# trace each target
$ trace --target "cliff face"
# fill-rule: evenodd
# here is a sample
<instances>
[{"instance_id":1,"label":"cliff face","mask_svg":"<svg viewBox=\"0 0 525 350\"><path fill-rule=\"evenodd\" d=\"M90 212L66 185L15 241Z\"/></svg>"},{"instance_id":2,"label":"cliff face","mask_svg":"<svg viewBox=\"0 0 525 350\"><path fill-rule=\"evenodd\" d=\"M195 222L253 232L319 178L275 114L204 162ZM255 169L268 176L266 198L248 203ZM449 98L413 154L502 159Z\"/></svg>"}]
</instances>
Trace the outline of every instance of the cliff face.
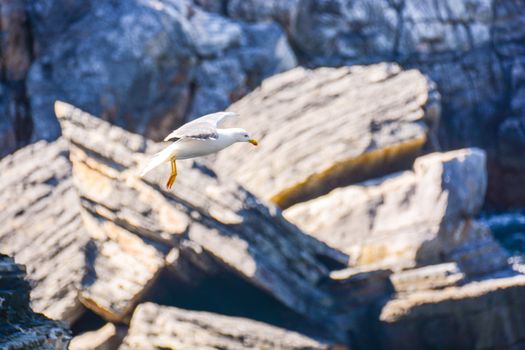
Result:
<instances>
[{"instance_id":1,"label":"cliff face","mask_svg":"<svg viewBox=\"0 0 525 350\"><path fill-rule=\"evenodd\" d=\"M227 149L213 159L179 161L179 176L172 190L164 189L168 166L161 167L141 179L138 174L143 164L164 145L113 125L62 101L54 105L63 133L55 142L39 141L1 160L0 207L0 249L27 266L29 278L35 283L31 299L36 310L69 322L78 335L72 343L79 350L88 343L109 349L177 348L242 348L327 349L345 346L355 349L505 348L521 345L525 340L522 318L525 303L523 266L509 263L508 256L485 226L474 219L482 204L487 182L484 151L475 148L418 156L420 142L413 148L391 146L418 140L430 140L439 105L432 84L416 70L403 71L396 65L379 65L345 68L297 69L266 80L261 87L232 106L243 110L238 126L279 124L281 129L261 128L261 151L243 143L244 149ZM273 194L289 187L302 194L287 204ZM361 97L358 104L346 104L349 91ZM277 149L278 161L274 162L263 147ZM316 114L330 115L333 122L319 123ZM288 106L288 113L274 112ZM286 166L301 165L288 172ZM305 134L296 131L304 124Z\"/></svg>"},{"instance_id":2,"label":"cliff face","mask_svg":"<svg viewBox=\"0 0 525 350\"><path fill-rule=\"evenodd\" d=\"M29 305L29 295L30 289L29 284L25 279L26 275L24 266L15 263L10 257L0 254L0 349L30 349L53 350L66 350L71 336L62 324L48 319L42 315L34 313Z\"/></svg>"},{"instance_id":3,"label":"cliff face","mask_svg":"<svg viewBox=\"0 0 525 350\"><path fill-rule=\"evenodd\" d=\"M0 88L0 157L32 140L56 138L61 133L51 107L55 99L67 100L115 124L159 140L167 129L174 128L185 120L209 112L223 109L257 86L264 78L293 67L298 63L308 67L395 61L407 68L418 68L434 80L442 97L443 118L439 130L439 141L445 149L469 146L483 147L488 153L490 174L488 196L493 203L519 205L525 196L519 188L525 163L520 155L525 143L525 71L524 66L525 6L522 1L470 0L450 1L414 0L346 0L224 1L182 0L159 3L149 1L103 2L52 0L38 1L8 0L0 4L2 39L0 45L2 54Z\"/></svg>"}]
</instances>

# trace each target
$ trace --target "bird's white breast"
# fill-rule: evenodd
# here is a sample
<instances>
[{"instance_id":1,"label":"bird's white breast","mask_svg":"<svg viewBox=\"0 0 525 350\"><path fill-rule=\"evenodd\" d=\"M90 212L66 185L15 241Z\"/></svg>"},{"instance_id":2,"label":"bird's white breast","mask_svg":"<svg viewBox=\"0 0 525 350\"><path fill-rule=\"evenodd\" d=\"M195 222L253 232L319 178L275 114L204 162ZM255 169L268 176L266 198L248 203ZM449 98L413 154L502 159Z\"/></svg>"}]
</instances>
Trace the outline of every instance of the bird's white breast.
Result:
<instances>
[{"instance_id":1,"label":"bird's white breast","mask_svg":"<svg viewBox=\"0 0 525 350\"><path fill-rule=\"evenodd\" d=\"M185 159L203 156L211 154L219 151L233 144L236 141L229 135L221 133L219 128L218 137L216 140L210 139L206 140L188 139L183 139L178 141L173 144L173 155L178 159Z\"/></svg>"}]
</instances>

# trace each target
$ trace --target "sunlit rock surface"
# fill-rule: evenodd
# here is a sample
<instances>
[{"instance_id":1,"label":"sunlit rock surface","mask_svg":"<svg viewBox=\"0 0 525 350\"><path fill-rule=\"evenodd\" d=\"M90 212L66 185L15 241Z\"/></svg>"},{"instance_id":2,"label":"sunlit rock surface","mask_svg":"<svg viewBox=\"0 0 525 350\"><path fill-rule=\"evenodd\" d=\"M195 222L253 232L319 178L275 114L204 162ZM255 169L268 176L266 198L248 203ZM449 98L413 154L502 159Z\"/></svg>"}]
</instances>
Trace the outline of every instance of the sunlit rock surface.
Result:
<instances>
[{"instance_id":1,"label":"sunlit rock surface","mask_svg":"<svg viewBox=\"0 0 525 350\"><path fill-rule=\"evenodd\" d=\"M380 340L380 349L433 349L437 348L446 349L496 349L521 348L525 335L525 322L524 318L525 302L525 275L510 277L503 276L471 283L460 287L451 287L440 290L417 292L399 295L384 306L380 314L381 330L377 335Z\"/></svg>"},{"instance_id":2,"label":"sunlit rock surface","mask_svg":"<svg viewBox=\"0 0 525 350\"><path fill-rule=\"evenodd\" d=\"M86 332L72 339L69 346L69 350L114 350L118 348L123 339L124 334L123 329L118 327L111 323L109 323L94 331Z\"/></svg>"},{"instance_id":3,"label":"sunlit rock surface","mask_svg":"<svg viewBox=\"0 0 525 350\"><path fill-rule=\"evenodd\" d=\"M26 265L28 276L34 283L31 293L31 300L34 310L43 313L49 317L71 322L77 319L82 312L82 307L78 299L78 288L86 272L84 250L89 241L88 233L83 227L80 216L80 204L78 196L72 185L70 164L65 139L52 144L42 141L26 147L0 161L2 179L0 186L0 244L1 252L15 257L17 262Z\"/></svg>"},{"instance_id":4,"label":"sunlit rock surface","mask_svg":"<svg viewBox=\"0 0 525 350\"><path fill-rule=\"evenodd\" d=\"M29 302L29 295L30 289L29 282L25 281L26 274L23 266L15 263L12 258L0 253L0 349L4 350L23 350L27 349L52 350L66 350L70 339L70 335L63 324L53 321L40 314L35 313L30 307Z\"/></svg>"},{"instance_id":5,"label":"sunlit rock surface","mask_svg":"<svg viewBox=\"0 0 525 350\"><path fill-rule=\"evenodd\" d=\"M412 171L401 172L360 184L337 189L322 197L293 206L285 211L285 216L307 232L350 255L354 264L381 263L400 269L404 266L426 265L447 261L456 261L471 274L487 273L506 266L507 255L484 227L472 220L482 206L486 185L485 155L480 149L467 149L444 153L435 153L420 157L416 160Z\"/></svg>"},{"instance_id":6,"label":"sunlit rock surface","mask_svg":"<svg viewBox=\"0 0 525 350\"><path fill-rule=\"evenodd\" d=\"M322 197L293 206L285 211L285 216L307 232L350 255L352 261L356 264L376 263L380 261L397 267L423 265L452 260L457 260L475 270L477 264L488 262L487 257L492 256L493 270L505 266L507 256L487 232L471 219L480 209L483 201L486 185L485 154L476 148L443 153L434 153L416 159L413 170L394 174L364 183L338 189ZM482 272L490 272L490 266L477 267ZM467 262L473 258L478 262Z\"/></svg>"},{"instance_id":7,"label":"sunlit rock surface","mask_svg":"<svg viewBox=\"0 0 525 350\"><path fill-rule=\"evenodd\" d=\"M145 349L144 350L163 348L170 349L221 349L230 350L253 349L281 349L285 350L306 349L332 349L329 344L314 340L299 334L251 320L234 317L229 317L203 312L190 311L172 307L161 306L151 303L146 303L138 306L132 318L129 332L119 350Z\"/></svg>"},{"instance_id":8,"label":"sunlit rock surface","mask_svg":"<svg viewBox=\"0 0 525 350\"><path fill-rule=\"evenodd\" d=\"M219 154L216 163L216 168L220 173L234 178L260 196L284 208L296 203L322 195L336 187L369 178L408 166L417 155L429 137L429 129L439 118L439 100L432 84L417 70L403 71L396 64L379 64L367 67L323 68L312 70L298 68L266 80L261 87L231 106L229 110L240 113L241 117L229 123L243 126L252 131L254 137L260 138L261 148L248 150L241 145L235 145Z\"/></svg>"}]
</instances>

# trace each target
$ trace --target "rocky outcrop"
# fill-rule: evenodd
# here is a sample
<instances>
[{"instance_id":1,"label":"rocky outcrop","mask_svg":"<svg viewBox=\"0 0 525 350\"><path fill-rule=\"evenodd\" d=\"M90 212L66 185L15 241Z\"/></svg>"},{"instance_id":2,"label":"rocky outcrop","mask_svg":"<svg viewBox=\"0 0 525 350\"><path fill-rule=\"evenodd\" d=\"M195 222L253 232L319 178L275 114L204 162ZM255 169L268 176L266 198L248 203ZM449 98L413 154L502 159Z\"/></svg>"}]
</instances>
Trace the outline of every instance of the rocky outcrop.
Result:
<instances>
[{"instance_id":1,"label":"rocky outcrop","mask_svg":"<svg viewBox=\"0 0 525 350\"><path fill-rule=\"evenodd\" d=\"M397 269L456 260L468 274L483 274L505 267L508 256L494 240L485 227L472 220L483 204L486 185L485 154L479 149L467 149L445 153L435 153L420 157L414 163L414 170L394 174L364 183L335 190L325 196L293 206L285 211L285 217L316 237L349 254L354 264L384 263Z\"/></svg>"},{"instance_id":2,"label":"rocky outcrop","mask_svg":"<svg viewBox=\"0 0 525 350\"><path fill-rule=\"evenodd\" d=\"M318 341L296 333L251 320L234 317L228 317L209 313L184 310L172 307L165 307L150 303L146 303L138 306L132 318L129 332L119 350L142 349L146 350L160 348L167 349L223 349L227 350L254 349L281 349L285 350L300 349L330 349L329 344Z\"/></svg>"},{"instance_id":3,"label":"rocky outcrop","mask_svg":"<svg viewBox=\"0 0 525 350\"><path fill-rule=\"evenodd\" d=\"M324 348L340 343L356 348L390 349L390 344L401 344L408 338L423 349L440 344L419 335L435 328L440 332L449 332L450 324L465 326L446 339L450 348L469 348L462 336L467 333L474 342L484 342L484 323L469 321L481 312L495 318L500 309L518 310L523 301L522 276L507 265L506 256L487 229L472 219L481 205L486 182L484 152L474 149L432 154L417 158L412 170L339 189L286 210L286 215L295 209L326 201L336 193L363 192L363 201L355 195L335 206L319 206L309 223L321 222L351 209L352 223L368 218L372 224L356 229L357 241L342 231L340 238L349 240L354 248L342 252L314 239L318 237L337 247L320 226L308 235L284 219L279 209L262 201L238 184L213 170L221 168L221 162L180 162L178 178L172 191L165 190L166 166L142 179L137 175L144 162L163 146L98 119L68 104L57 101L56 110L63 129L63 138L53 143L39 142L0 161L0 169L6 180L0 193L2 209L1 247L24 260L35 283L35 305L57 305L57 310L49 307L43 312L55 311L59 318L68 318L76 330L85 317L95 314L101 319L98 328L108 321L118 323L126 336L122 348L146 348L150 345L196 347L195 338L182 335L197 332L212 345L234 348L266 344L306 347L305 343ZM217 315L218 311L202 314L143 302L150 301L178 306L185 294L195 293L195 299L218 298L222 310L238 316L223 301L242 306L249 287L256 305L276 314L268 323L285 326L310 336L301 336L249 320ZM123 334L109 328L77 337L91 340L103 347L118 343ZM487 344L519 344L522 331L516 330L491 339ZM355 248L384 244L381 239L389 244L371 254L355 254ZM234 289L220 289L230 279L237 279ZM445 322L435 325L432 313L436 311ZM213 276L219 281L211 287L205 280ZM204 309L201 299L190 308ZM341 220L332 230L349 225Z\"/></svg>"},{"instance_id":4,"label":"rocky outcrop","mask_svg":"<svg viewBox=\"0 0 525 350\"><path fill-rule=\"evenodd\" d=\"M30 294L33 308L49 317L71 322L77 319L82 312L82 307L77 298L78 288L85 274L85 263L84 250L89 242L89 237L81 222L78 196L72 186L71 173L66 142L62 140L52 144L42 141L27 147L1 160L0 165L3 180L0 184L0 242L1 252L14 256L18 262L27 266L29 278L35 283Z\"/></svg>"},{"instance_id":5,"label":"rocky outcrop","mask_svg":"<svg viewBox=\"0 0 525 350\"><path fill-rule=\"evenodd\" d=\"M298 68L266 80L261 87L229 108L245 116L246 120L236 120L235 125L244 125L258 137L262 146L257 151L243 152L240 145L234 146L220 153L217 158L217 168L223 175L233 177L257 194L284 208L296 203L322 195L335 188L409 166L427 141L429 129L439 118L439 101L431 83L416 70L402 71L396 64L380 64L368 67L356 67L334 69L326 68L311 70Z\"/></svg>"},{"instance_id":6,"label":"rocky outcrop","mask_svg":"<svg viewBox=\"0 0 525 350\"><path fill-rule=\"evenodd\" d=\"M489 279L458 287L453 287L431 291L423 291L400 295L386 304L380 314L381 326L378 336L382 349L434 349L438 348L473 349L505 349L522 347L525 340L525 330L523 317L525 308L525 301L523 297L525 285L525 279L523 275L518 276Z\"/></svg>"},{"instance_id":7,"label":"rocky outcrop","mask_svg":"<svg viewBox=\"0 0 525 350\"><path fill-rule=\"evenodd\" d=\"M31 38L27 15L25 10L24 1L16 0L5 0L0 5L0 157L5 156L27 141L31 134L32 130L31 118L25 86L25 81L32 59Z\"/></svg>"},{"instance_id":8,"label":"rocky outcrop","mask_svg":"<svg viewBox=\"0 0 525 350\"><path fill-rule=\"evenodd\" d=\"M39 314L34 313L29 306L29 295L30 289L29 284L25 279L25 270L23 266L16 263L9 257L0 253L0 349L4 350L19 349L66 350L70 339L69 333L63 325L57 322L50 320Z\"/></svg>"},{"instance_id":9,"label":"rocky outcrop","mask_svg":"<svg viewBox=\"0 0 525 350\"><path fill-rule=\"evenodd\" d=\"M202 258L203 269L212 270L217 266L225 266L239 274L297 312L313 319L324 319L330 306L325 304L329 298L317 287L317 283L327 276L328 271L322 262L324 258L345 265L347 257L304 234L286 221L275 208L267 207L251 194L235 183L219 177L213 171L198 163L181 164L179 171L181 175L173 192L166 191L163 185L168 169L163 169L146 177L146 181L140 180L137 175L147 156L159 147L137 135L133 135L84 113L70 105L58 101L56 110L62 124L65 137L69 139L74 182L81 198L81 202L88 218L85 223L90 228L92 219L100 223L97 232L104 233L122 246L131 238L119 237L118 233L122 230L131 232L150 245L166 253L171 249L183 250L187 247L213 259ZM177 260L171 264L185 265Z\"/></svg>"},{"instance_id":10,"label":"rocky outcrop","mask_svg":"<svg viewBox=\"0 0 525 350\"><path fill-rule=\"evenodd\" d=\"M71 341L68 350L116 350L122 342L124 334L122 327L118 327L111 323L108 323L95 331L86 332L78 336L74 337Z\"/></svg>"},{"instance_id":11,"label":"rocky outcrop","mask_svg":"<svg viewBox=\"0 0 525 350\"><path fill-rule=\"evenodd\" d=\"M468 146L482 147L488 152L490 175L488 196L492 204L520 205L525 195L518 187L525 165L519 152L525 140L523 130L525 79L523 42L524 4L518 1L476 0L443 1L337 0L270 0L178 0L162 3L132 0L121 3L93 3L89 1L42 0L37 3L11 0L1 6L2 52L6 58L3 70L19 73L15 78L2 74L0 81L0 142L4 155L31 139L54 139L60 132L52 111L52 102L58 98L67 100L116 124L157 139L186 118L225 108L259 84L261 79L295 66L297 60L306 67L351 65L384 61L396 62L406 68L418 68L435 81L442 96L444 117L439 132L441 144L447 149ZM29 78L25 79L31 64Z\"/></svg>"},{"instance_id":12,"label":"rocky outcrop","mask_svg":"<svg viewBox=\"0 0 525 350\"><path fill-rule=\"evenodd\" d=\"M181 0L157 5L151 2L129 1L121 3L100 3L93 7L87 0L74 3L48 0L49 6L58 7L58 3L63 3L58 12L66 15L71 23L59 21L63 29L57 31L56 14L49 16L46 6L29 6L29 13L34 22L35 39L39 46L39 55L31 67L27 83L35 129L33 138L55 139L59 134L59 127L52 110L55 99L67 100L115 124L159 140L168 129L176 127L186 118L224 109L266 77L295 66L295 57L278 25L273 23L247 24L205 12ZM80 6L84 11L75 11Z\"/></svg>"},{"instance_id":13,"label":"rocky outcrop","mask_svg":"<svg viewBox=\"0 0 525 350\"><path fill-rule=\"evenodd\" d=\"M488 150L490 170L494 175L489 192L490 199L501 204L518 204L523 201L523 191L516 192L516 170L499 160L508 155L524 169L523 157L500 147L501 143L516 146L524 142L525 136L519 129L509 130L509 125L523 119L525 82L524 63L525 52L521 43L525 37L525 5L520 1L477 0L453 0L437 2L429 0L404 0L400 1L378 0L337 0L333 1L313 0L266 1L262 0L240 1L228 0L223 14L248 21L276 20L286 29L290 41L297 49L304 64L308 66L334 66L382 61L395 61L407 68L418 68L431 77L437 84L443 100L443 120L440 130L440 141L447 149L462 146L479 146ZM511 132L516 137L510 140L507 136Z\"/></svg>"}]
</instances>

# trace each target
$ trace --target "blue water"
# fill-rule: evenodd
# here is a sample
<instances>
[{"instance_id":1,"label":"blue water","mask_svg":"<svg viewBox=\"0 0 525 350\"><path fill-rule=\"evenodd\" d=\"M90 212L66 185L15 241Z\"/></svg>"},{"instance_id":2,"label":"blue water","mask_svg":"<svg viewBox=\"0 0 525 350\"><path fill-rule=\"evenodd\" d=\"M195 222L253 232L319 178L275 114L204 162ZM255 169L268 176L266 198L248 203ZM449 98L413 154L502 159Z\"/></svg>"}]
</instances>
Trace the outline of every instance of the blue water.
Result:
<instances>
[{"instance_id":1,"label":"blue water","mask_svg":"<svg viewBox=\"0 0 525 350\"><path fill-rule=\"evenodd\" d=\"M510 252L513 257L514 262L521 263L525 263L525 210L513 210L515 211L497 212L485 212L480 215L479 220L489 226L494 234L497 240Z\"/></svg>"}]
</instances>

